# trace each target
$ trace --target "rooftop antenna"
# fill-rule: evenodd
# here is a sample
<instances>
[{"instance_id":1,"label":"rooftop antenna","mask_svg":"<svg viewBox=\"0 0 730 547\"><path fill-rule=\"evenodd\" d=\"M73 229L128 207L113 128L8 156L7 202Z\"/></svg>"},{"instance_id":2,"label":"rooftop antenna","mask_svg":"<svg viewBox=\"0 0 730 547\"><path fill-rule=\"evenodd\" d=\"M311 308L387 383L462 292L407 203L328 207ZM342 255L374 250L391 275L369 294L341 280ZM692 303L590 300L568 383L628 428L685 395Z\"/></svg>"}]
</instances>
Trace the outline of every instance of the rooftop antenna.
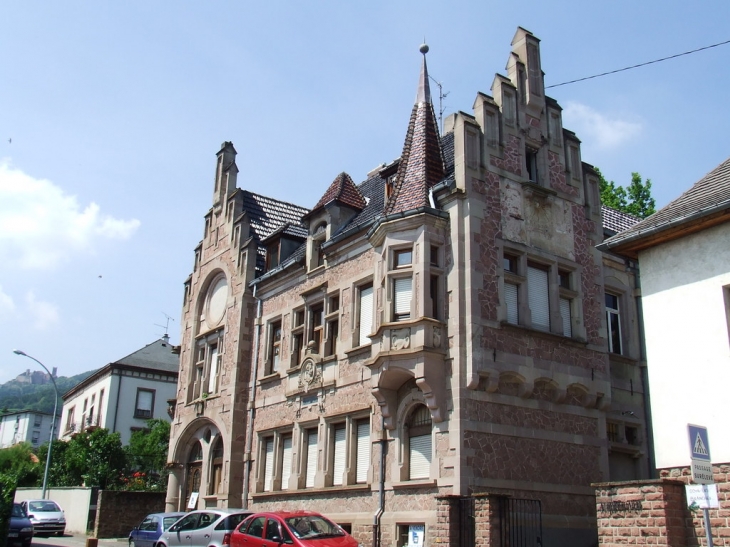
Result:
<instances>
[{"instance_id":1,"label":"rooftop antenna","mask_svg":"<svg viewBox=\"0 0 730 547\"><path fill-rule=\"evenodd\" d=\"M442 82L438 81L429 74L429 78L436 84L439 90L439 110L438 115L440 130L440 134L443 134L443 112L444 114L443 100L449 95L450 91L444 92L443 89Z\"/></svg>"},{"instance_id":2,"label":"rooftop antenna","mask_svg":"<svg viewBox=\"0 0 730 547\"><path fill-rule=\"evenodd\" d=\"M174 318L173 318L164 312L160 312L165 316L166 320L166 324L164 325L158 324L154 324L154 325L165 329L164 336L168 336L169 325L170 321L174 321Z\"/></svg>"}]
</instances>

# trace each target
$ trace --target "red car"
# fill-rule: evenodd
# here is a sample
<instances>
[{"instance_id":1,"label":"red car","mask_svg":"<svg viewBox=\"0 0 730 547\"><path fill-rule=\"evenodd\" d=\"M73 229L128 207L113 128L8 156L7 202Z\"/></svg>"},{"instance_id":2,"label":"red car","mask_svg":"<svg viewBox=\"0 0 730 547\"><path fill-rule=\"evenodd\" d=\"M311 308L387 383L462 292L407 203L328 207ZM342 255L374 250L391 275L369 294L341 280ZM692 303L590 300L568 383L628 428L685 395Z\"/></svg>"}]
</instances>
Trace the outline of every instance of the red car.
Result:
<instances>
[{"instance_id":1,"label":"red car","mask_svg":"<svg viewBox=\"0 0 730 547\"><path fill-rule=\"evenodd\" d=\"M283 544L304 547L363 547L339 526L320 514L307 511L289 511L256 513L246 518L231 535L230 547L278 547Z\"/></svg>"}]
</instances>

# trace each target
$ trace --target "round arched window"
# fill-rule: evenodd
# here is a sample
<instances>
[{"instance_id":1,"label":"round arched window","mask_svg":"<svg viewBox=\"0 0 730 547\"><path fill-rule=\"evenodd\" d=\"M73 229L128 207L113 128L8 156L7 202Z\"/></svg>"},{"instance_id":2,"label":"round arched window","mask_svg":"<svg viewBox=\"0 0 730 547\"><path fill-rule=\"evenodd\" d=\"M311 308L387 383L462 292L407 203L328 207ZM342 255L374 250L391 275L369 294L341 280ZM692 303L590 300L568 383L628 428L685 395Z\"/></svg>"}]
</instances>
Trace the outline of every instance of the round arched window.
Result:
<instances>
[{"instance_id":1,"label":"round arched window","mask_svg":"<svg viewBox=\"0 0 730 547\"><path fill-rule=\"evenodd\" d=\"M221 275L212 282L209 290L207 300L207 315L206 319L209 326L216 326L222 319L225 311L228 294L228 289L226 277Z\"/></svg>"}]
</instances>

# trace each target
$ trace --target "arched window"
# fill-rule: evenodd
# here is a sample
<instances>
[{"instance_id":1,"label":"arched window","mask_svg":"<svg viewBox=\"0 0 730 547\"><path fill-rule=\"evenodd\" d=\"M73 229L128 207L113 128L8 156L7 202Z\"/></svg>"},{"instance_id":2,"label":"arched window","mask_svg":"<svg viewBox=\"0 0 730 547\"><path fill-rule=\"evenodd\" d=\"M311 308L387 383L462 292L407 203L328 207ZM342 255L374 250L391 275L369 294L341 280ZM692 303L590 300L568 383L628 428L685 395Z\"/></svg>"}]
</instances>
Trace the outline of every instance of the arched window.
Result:
<instances>
[{"instance_id":1,"label":"arched window","mask_svg":"<svg viewBox=\"0 0 730 547\"><path fill-rule=\"evenodd\" d=\"M218 436L211 453L211 461L212 465L211 472L211 482L208 488L209 492L219 493L221 488L224 451L222 437Z\"/></svg>"},{"instance_id":2,"label":"arched window","mask_svg":"<svg viewBox=\"0 0 730 547\"><path fill-rule=\"evenodd\" d=\"M409 480L422 479L427 479L430 475L430 468L432 457L432 424L430 412L425 405L418 405L412 410L406 423L406 433L409 476Z\"/></svg>"},{"instance_id":3,"label":"arched window","mask_svg":"<svg viewBox=\"0 0 730 547\"><path fill-rule=\"evenodd\" d=\"M188 458L187 469L186 492L186 498L185 507L187 507L191 496L194 492L196 494L200 492L202 468L202 457L203 459L202 445L197 440L192 448Z\"/></svg>"}]
</instances>

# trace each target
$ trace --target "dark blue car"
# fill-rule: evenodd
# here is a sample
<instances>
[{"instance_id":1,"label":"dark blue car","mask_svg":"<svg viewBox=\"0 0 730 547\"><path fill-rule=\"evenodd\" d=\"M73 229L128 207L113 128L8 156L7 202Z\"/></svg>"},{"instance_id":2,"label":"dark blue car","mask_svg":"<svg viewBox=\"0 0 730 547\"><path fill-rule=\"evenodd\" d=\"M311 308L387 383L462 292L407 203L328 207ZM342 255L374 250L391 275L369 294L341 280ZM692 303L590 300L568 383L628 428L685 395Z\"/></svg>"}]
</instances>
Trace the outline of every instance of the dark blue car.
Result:
<instances>
[{"instance_id":1,"label":"dark blue car","mask_svg":"<svg viewBox=\"0 0 730 547\"><path fill-rule=\"evenodd\" d=\"M19 545L23 547L30 547L32 540L34 531L33 526L25 511L19 503L13 503L7 542L9 546Z\"/></svg>"},{"instance_id":2,"label":"dark blue car","mask_svg":"<svg viewBox=\"0 0 730 547\"><path fill-rule=\"evenodd\" d=\"M169 513L156 513L147 515L143 521L129 533L129 547L154 547L160 535L170 527L174 523L187 513L182 512L173 512Z\"/></svg>"}]
</instances>

